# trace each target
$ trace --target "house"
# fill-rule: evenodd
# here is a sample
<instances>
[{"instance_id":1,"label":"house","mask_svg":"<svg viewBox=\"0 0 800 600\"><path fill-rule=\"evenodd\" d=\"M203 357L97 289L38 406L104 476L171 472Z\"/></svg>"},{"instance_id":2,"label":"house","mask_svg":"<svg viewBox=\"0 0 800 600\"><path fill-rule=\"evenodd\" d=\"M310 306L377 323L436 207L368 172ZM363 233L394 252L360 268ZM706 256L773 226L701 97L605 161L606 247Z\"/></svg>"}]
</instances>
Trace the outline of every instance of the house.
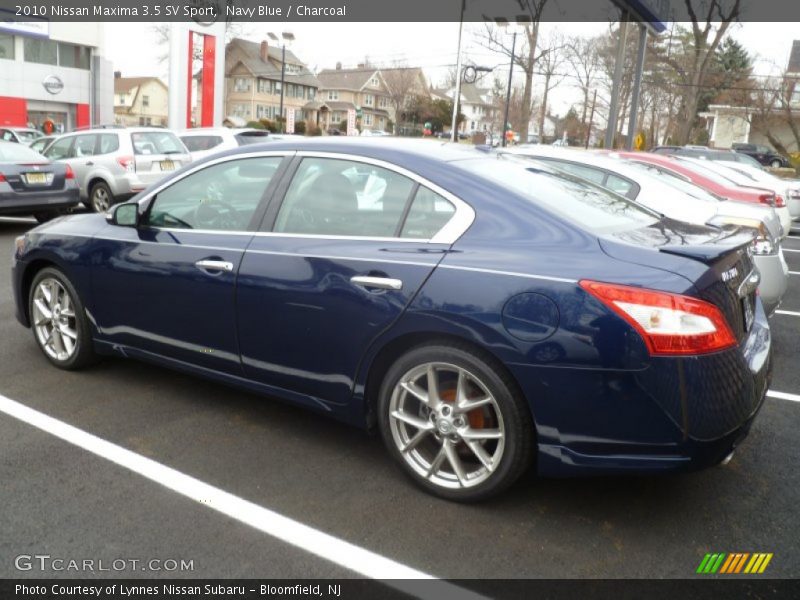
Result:
<instances>
[{"instance_id":1,"label":"house","mask_svg":"<svg viewBox=\"0 0 800 600\"><path fill-rule=\"evenodd\" d=\"M347 119L348 110L361 111L361 128L385 130L394 120L394 109L388 89L380 70L376 68L360 66L354 69L343 69L338 62L336 68L323 70L317 74L320 85L320 93L314 106L320 113L320 125L323 129L338 128L341 121Z\"/></svg>"},{"instance_id":2,"label":"house","mask_svg":"<svg viewBox=\"0 0 800 600\"><path fill-rule=\"evenodd\" d=\"M465 117L459 126L459 131L466 133L491 132L498 127L502 118L494 101L493 89L479 88L476 83L465 83L461 85L459 111ZM445 98L451 101L455 98L455 85L451 88L432 92L435 97Z\"/></svg>"},{"instance_id":3,"label":"house","mask_svg":"<svg viewBox=\"0 0 800 600\"><path fill-rule=\"evenodd\" d=\"M114 74L114 115L116 124L128 126L145 126L166 125L168 113L168 88L158 77L122 77L121 72L117 71Z\"/></svg>"},{"instance_id":4,"label":"house","mask_svg":"<svg viewBox=\"0 0 800 600\"><path fill-rule=\"evenodd\" d=\"M276 120L280 112L282 57L283 51L280 46L271 46L268 41L254 42L235 37L226 47L225 68L225 106L226 116L238 117L247 121L264 118ZM284 97L284 117L293 110L296 121L310 121L316 123L319 119L319 111L316 102L320 81L294 53L287 48L285 52ZM196 112L200 114L200 106Z\"/></svg>"}]
</instances>

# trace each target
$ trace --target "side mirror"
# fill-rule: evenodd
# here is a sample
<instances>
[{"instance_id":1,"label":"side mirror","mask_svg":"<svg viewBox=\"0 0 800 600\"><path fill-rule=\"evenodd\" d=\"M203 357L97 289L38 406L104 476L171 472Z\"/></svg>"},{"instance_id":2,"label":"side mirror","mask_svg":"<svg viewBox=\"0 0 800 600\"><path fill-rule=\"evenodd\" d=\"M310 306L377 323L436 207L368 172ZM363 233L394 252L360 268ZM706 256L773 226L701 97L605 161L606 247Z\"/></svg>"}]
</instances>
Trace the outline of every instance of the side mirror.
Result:
<instances>
[{"instance_id":1,"label":"side mirror","mask_svg":"<svg viewBox=\"0 0 800 600\"><path fill-rule=\"evenodd\" d=\"M139 215L139 207L137 203L124 203L113 207L107 214L106 218L108 222L114 225L126 227L135 227L138 225Z\"/></svg>"}]
</instances>

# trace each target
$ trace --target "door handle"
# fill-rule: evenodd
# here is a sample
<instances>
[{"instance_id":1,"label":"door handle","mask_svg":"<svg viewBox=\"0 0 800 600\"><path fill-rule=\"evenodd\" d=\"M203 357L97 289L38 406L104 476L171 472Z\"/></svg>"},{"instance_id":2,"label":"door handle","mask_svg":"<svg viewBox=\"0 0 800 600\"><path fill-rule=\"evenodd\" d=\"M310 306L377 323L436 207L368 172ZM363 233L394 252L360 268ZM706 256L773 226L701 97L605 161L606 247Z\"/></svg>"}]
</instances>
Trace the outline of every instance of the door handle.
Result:
<instances>
[{"instance_id":1,"label":"door handle","mask_svg":"<svg viewBox=\"0 0 800 600\"><path fill-rule=\"evenodd\" d=\"M198 268L209 271L232 272L234 267L233 263L225 261L205 259L196 262L195 264Z\"/></svg>"},{"instance_id":2,"label":"door handle","mask_svg":"<svg viewBox=\"0 0 800 600\"><path fill-rule=\"evenodd\" d=\"M392 290L398 291L402 289L402 280L384 277L364 276L354 276L349 280L355 285L366 289L369 288Z\"/></svg>"}]
</instances>

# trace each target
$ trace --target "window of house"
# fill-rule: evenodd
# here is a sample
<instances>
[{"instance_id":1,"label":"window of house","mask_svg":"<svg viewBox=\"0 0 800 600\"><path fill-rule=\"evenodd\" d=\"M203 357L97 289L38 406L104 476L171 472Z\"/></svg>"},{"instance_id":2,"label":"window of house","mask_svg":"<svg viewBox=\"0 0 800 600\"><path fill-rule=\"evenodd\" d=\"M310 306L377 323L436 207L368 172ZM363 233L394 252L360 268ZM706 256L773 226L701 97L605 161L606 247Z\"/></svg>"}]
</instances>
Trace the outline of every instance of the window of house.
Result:
<instances>
[{"instance_id":1,"label":"window of house","mask_svg":"<svg viewBox=\"0 0 800 600\"><path fill-rule=\"evenodd\" d=\"M243 104L239 103L237 104L233 104L233 115L241 117L250 117L251 113L251 109L249 104Z\"/></svg>"},{"instance_id":2,"label":"window of house","mask_svg":"<svg viewBox=\"0 0 800 600\"><path fill-rule=\"evenodd\" d=\"M378 106L381 108L386 108L388 104L388 99L385 97L381 96L378 100Z\"/></svg>"},{"instance_id":3,"label":"window of house","mask_svg":"<svg viewBox=\"0 0 800 600\"><path fill-rule=\"evenodd\" d=\"M120 95L119 98L119 102L117 102L121 105L124 105L126 101L126 96L124 95Z\"/></svg>"},{"instance_id":4,"label":"window of house","mask_svg":"<svg viewBox=\"0 0 800 600\"><path fill-rule=\"evenodd\" d=\"M57 65L58 43L51 40L25 37L24 42L24 60L27 62L52 65Z\"/></svg>"},{"instance_id":5,"label":"window of house","mask_svg":"<svg viewBox=\"0 0 800 600\"><path fill-rule=\"evenodd\" d=\"M257 78L257 92L262 94L266 94L270 92L270 81L262 78Z\"/></svg>"},{"instance_id":6,"label":"window of house","mask_svg":"<svg viewBox=\"0 0 800 600\"><path fill-rule=\"evenodd\" d=\"M236 77L234 81L234 92L249 92L251 89L251 78Z\"/></svg>"},{"instance_id":7,"label":"window of house","mask_svg":"<svg viewBox=\"0 0 800 600\"><path fill-rule=\"evenodd\" d=\"M145 107L149 107L149 96L147 95L143 95L142 98L142 106Z\"/></svg>"},{"instance_id":8,"label":"window of house","mask_svg":"<svg viewBox=\"0 0 800 600\"><path fill-rule=\"evenodd\" d=\"M367 126L372 126L373 122L373 115L368 113L364 115L364 124Z\"/></svg>"},{"instance_id":9,"label":"window of house","mask_svg":"<svg viewBox=\"0 0 800 600\"><path fill-rule=\"evenodd\" d=\"M328 93L327 99L333 101L337 100L339 99L339 95L337 90L329 90Z\"/></svg>"},{"instance_id":10,"label":"window of house","mask_svg":"<svg viewBox=\"0 0 800 600\"><path fill-rule=\"evenodd\" d=\"M798 84L795 88L792 94L791 99L791 104L796 105L800 105L800 84Z\"/></svg>"},{"instance_id":11,"label":"window of house","mask_svg":"<svg viewBox=\"0 0 800 600\"><path fill-rule=\"evenodd\" d=\"M366 94L364 98L364 104L367 106L373 106L374 104L374 96L370 94Z\"/></svg>"},{"instance_id":12,"label":"window of house","mask_svg":"<svg viewBox=\"0 0 800 600\"><path fill-rule=\"evenodd\" d=\"M0 33L0 59L14 59L15 55L14 48L14 37L10 35Z\"/></svg>"},{"instance_id":13,"label":"window of house","mask_svg":"<svg viewBox=\"0 0 800 600\"><path fill-rule=\"evenodd\" d=\"M370 80L370 86L374 87L378 87L379 85L379 81L377 76L373 76Z\"/></svg>"},{"instance_id":14,"label":"window of house","mask_svg":"<svg viewBox=\"0 0 800 600\"><path fill-rule=\"evenodd\" d=\"M88 47L65 43L58 43L58 63L60 66L84 69L88 70L90 67L90 50Z\"/></svg>"},{"instance_id":15,"label":"window of house","mask_svg":"<svg viewBox=\"0 0 800 600\"><path fill-rule=\"evenodd\" d=\"M310 100L314 100L316 93L316 89L312 87L309 87L308 90L308 99Z\"/></svg>"},{"instance_id":16,"label":"window of house","mask_svg":"<svg viewBox=\"0 0 800 600\"><path fill-rule=\"evenodd\" d=\"M152 125L152 118L150 117L139 117L139 125L142 126L148 126Z\"/></svg>"}]
</instances>

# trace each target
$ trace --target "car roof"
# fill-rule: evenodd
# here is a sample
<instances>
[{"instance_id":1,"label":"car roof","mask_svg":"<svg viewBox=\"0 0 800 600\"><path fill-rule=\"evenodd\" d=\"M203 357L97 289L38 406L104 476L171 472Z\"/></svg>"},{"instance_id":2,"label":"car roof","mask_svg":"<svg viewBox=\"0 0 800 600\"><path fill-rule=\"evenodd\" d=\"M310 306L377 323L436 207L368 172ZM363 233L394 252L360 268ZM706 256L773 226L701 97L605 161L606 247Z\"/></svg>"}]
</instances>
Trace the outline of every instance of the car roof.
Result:
<instances>
[{"instance_id":1,"label":"car roof","mask_svg":"<svg viewBox=\"0 0 800 600\"><path fill-rule=\"evenodd\" d=\"M249 127L238 128L216 127L208 127L206 128L195 128L179 130L175 132L178 136L189 135L204 135L230 133L234 135L240 133L251 133L258 132L268 136L270 132L266 130Z\"/></svg>"}]
</instances>

